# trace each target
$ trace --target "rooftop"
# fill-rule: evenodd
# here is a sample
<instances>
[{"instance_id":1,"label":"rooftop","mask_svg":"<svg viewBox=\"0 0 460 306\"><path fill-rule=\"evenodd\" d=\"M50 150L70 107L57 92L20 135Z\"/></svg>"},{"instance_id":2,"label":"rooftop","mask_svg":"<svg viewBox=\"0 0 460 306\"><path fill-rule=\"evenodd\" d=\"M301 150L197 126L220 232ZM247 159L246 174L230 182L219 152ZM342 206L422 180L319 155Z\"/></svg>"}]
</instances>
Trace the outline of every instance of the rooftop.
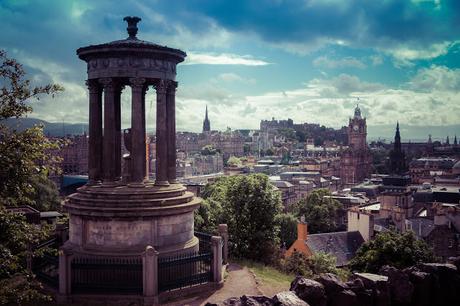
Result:
<instances>
[{"instance_id":1,"label":"rooftop","mask_svg":"<svg viewBox=\"0 0 460 306\"><path fill-rule=\"evenodd\" d=\"M319 252L328 253L334 255L337 259L337 266L343 266L347 265L349 261L353 258L357 250L364 242L362 235L357 231L349 232L345 231L343 232L337 232L316 234L308 235L306 243L311 250L315 253Z\"/></svg>"}]
</instances>

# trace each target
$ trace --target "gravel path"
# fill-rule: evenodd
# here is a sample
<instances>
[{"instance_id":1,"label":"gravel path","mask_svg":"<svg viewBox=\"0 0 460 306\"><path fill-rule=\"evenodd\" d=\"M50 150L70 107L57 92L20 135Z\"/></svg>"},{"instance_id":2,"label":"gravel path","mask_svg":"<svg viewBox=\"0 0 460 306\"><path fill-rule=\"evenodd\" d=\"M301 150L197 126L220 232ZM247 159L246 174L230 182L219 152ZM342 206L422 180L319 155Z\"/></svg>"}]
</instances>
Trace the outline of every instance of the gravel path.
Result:
<instances>
[{"instance_id":1,"label":"gravel path","mask_svg":"<svg viewBox=\"0 0 460 306\"><path fill-rule=\"evenodd\" d=\"M205 293L201 296L171 303L164 304L164 306L182 305L187 306L198 306L206 304L208 302L214 303L221 302L231 297L239 297L243 295L260 295L261 293L256 284L253 274L249 271L247 267L242 267L236 264L230 263L227 269L227 276L223 287L216 291L205 294Z\"/></svg>"}]
</instances>

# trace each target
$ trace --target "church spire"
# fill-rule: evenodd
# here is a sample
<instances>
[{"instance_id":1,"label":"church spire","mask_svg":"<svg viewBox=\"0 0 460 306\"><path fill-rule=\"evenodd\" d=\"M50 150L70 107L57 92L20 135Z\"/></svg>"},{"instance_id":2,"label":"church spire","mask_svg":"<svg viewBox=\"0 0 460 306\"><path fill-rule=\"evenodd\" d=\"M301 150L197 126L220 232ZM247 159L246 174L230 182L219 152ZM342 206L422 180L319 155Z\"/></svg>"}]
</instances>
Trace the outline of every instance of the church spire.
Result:
<instances>
[{"instance_id":1,"label":"church spire","mask_svg":"<svg viewBox=\"0 0 460 306\"><path fill-rule=\"evenodd\" d=\"M394 147L392 151L390 153L389 160L390 172L393 174L402 175L406 169L405 160L405 155L402 149L400 131L399 126L399 122L397 122L395 135L394 140Z\"/></svg>"},{"instance_id":2,"label":"church spire","mask_svg":"<svg viewBox=\"0 0 460 306\"><path fill-rule=\"evenodd\" d=\"M203 133L206 132L210 132L210 122L208 118L208 109L206 104L205 117L205 118L203 122Z\"/></svg>"},{"instance_id":3,"label":"church spire","mask_svg":"<svg viewBox=\"0 0 460 306\"><path fill-rule=\"evenodd\" d=\"M456 146L458 145L457 139L457 137L455 134L454 139L454 144L453 142L454 146Z\"/></svg>"},{"instance_id":4,"label":"church spire","mask_svg":"<svg viewBox=\"0 0 460 306\"><path fill-rule=\"evenodd\" d=\"M399 126L399 120L397 123L395 135L394 142L394 147L395 151L401 151L401 140Z\"/></svg>"}]
</instances>

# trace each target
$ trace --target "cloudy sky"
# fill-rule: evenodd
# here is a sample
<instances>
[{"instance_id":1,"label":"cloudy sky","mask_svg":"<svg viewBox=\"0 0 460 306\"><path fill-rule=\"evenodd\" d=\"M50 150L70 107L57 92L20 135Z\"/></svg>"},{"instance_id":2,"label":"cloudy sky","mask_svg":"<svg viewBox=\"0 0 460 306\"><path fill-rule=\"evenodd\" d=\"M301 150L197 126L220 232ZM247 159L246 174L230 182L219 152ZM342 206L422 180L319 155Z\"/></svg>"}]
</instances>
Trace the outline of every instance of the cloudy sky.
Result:
<instances>
[{"instance_id":1,"label":"cloudy sky","mask_svg":"<svg viewBox=\"0 0 460 306\"><path fill-rule=\"evenodd\" d=\"M126 38L126 26L122 19L126 15L141 16L138 38L185 50L188 59L178 67L177 128L181 130L197 131L201 129L205 106L208 105L212 129L258 128L260 120L274 117L278 119L291 118L296 122L312 122L334 127L345 125L358 99L370 127L378 135L379 127L394 125L398 119L410 131L416 127L436 126L439 136L453 134L460 125L460 0L384 0L380 1L338 0L195 1L127 0L122 1L90 0L0 0L0 17L2 28L0 47L22 63L36 84L51 82L62 84L67 91L53 99L44 99L34 104L34 112L31 116L54 122L87 122L87 93L84 83L87 66L76 57L75 51L78 47ZM147 106L148 128L154 128L155 111L153 90L149 90ZM129 89L123 95L124 126L129 126Z\"/></svg>"}]
</instances>

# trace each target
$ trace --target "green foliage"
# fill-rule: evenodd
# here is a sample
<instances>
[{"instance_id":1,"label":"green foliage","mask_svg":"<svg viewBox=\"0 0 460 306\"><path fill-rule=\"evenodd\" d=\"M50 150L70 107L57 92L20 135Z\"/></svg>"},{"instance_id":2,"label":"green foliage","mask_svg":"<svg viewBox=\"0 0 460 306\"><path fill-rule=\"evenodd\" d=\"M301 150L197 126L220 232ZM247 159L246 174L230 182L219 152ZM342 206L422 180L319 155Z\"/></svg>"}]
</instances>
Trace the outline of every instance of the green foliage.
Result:
<instances>
[{"instance_id":1,"label":"green foliage","mask_svg":"<svg viewBox=\"0 0 460 306\"><path fill-rule=\"evenodd\" d=\"M242 165L242 164L241 160L238 157L232 156L227 160L227 165L230 167L237 167Z\"/></svg>"},{"instance_id":2,"label":"green foliage","mask_svg":"<svg viewBox=\"0 0 460 306\"><path fill-rule=\"evenodd\" d=\"M52 301L50 297L42 293L43 288L41 284L30 275L26 274L21 274L19 273L7 279L0 279L0 305L35 305L44 303Z\"/></svg>"},{"instance_id":3,"label":"green foliage","mask_svg":"<svg viewBox=\"0 0 460 306\"><path fill-rule=\"evenodd\" d=\"M290 128L280 128L279 130L278 128L278 133L286 138L286 140L296 140L296 131L294 129Z\"/></svg>"},{"instance_id":4,"label":"green foliage","mask_svg":"<svg viewBox=\"0 0 460 306\"><path fill-rule=\"evenodd\" d=\"M282 213L284 214L279 214L276 218L276 222L279 224L280 228L279 237L281 245L285 245L286 249L290 247L297 237L297 225L298 221L297 219L293 214L289 213L286 214Z\"/></svg>"},{"instance_id":5,"label":"green foliage","mask_svg":"<svg viewBox=\"0 0 460 306\"><path fill-rule=\"evenodd\" d=\"M318 189L309 194L306 199L302 199L292 206L292 213L298 218L305 215L305 219L308 225L308 231L313 234L316 233L331 232L337 229L337 222L336 222L338 210L342 208L342 204L339 202L327 196L331 196L330 190L325 189Z\"/></svg>"},{"instance_id":6,"label":"green foliage","mask_svg":"<svg viewBox=\"0 0 460 306\"><path fill-rule=\"evenodd\" d=\"M32 250L31 246L37 244L49 235L49 228L45 226L37 226L28 224L22 215L8 212L4 207L28 204L40 209L55 209L59 204L56 188L47 178L48 174L54 170L52 166L56 161L52 159L50 151L57 148L58 144L44 137L42 127L34 127L19 132L6 126L1 121L12 117L20 118L33 110L30 105L32 99L38 100L42 94L53 94L63 89L58 85L48 85L37 87L32 87L29 80L24 79L25 73L21 65L14 60L6 57L6 53L0 50L0 122L0 292L0 304L32 304L48 299L40 291L40 285L26 270L26 258L42 255L45 250L37 251Z\"/></svg>"},{"instance_id":7,"label":"green foliage","mask_svg":"<svg viewBox=\"0 0 460 306\"><path fill-rule=\"evenodd\" d=\"M324 253L317 253L309 257L304 254L300 252L294 251L283 263L283 269L288 273L293 273L297 275L301 275L307 277L312 278L323 273L332 273L338 276L345 281L348 275L347 271L336 267L336 259L333 255Z\"/></svg>"},{"instance_id":8,"label":"green foliage","mask_svg":"<svg viewBox=\"0 0 460 306\"><path fill-rule=\"evenodd\" d=\"M214 155L218 152L217 151L212 145L208 145L204 146L201 150L201 155Z\"/></svg>"},{"instance_id":9,"label":"green foliage","mask_svg":"<svg viewBox=\"0 0 460 306\"><path fill-rule=\"evenodd\" d=\"M0 123L0 205L19 205L28 204L34 206L41 193L37 191L36 187L43 187L43 178L36 177L42 175L47 176L54 162L49 151L57 148L57 144L44 137L42 127L35 127L19 132L9 128ZM53 94L63 89L59 86L51 84L39 87L31 87L29 80L24 79L25 73L21 65L14 60L6 57L6 53L0 49L0 85L0 120L15 117L21 117L32 111L30 104L31 99L38 99L43 94Z\"/></svg>"},{"instance_id":10,"label":"green foliage","mask_svg":"<svg viewBox=\"0 0 460 306\"><path fill-rule=\"evenodd\" d=\"M20 117L27 113L31 112L32 108L29 104L31 98L39 99L41 94L49 94L54 95L56 92L64 90L60 85L50 84L43 86L35 87L31 87L30 80L24 79L25 75L25 71L20 63L13 59L7 58L5 50L0 50L0 75L2 87L0 89L0 120L13 117Z\"/></svg>"},{"instance_id":11,"label":"green foliage","mask_svg":"<svg viewBox=\"0 0 460 306\"><path fill-rule=\"evenodd\" d=\"M43 227L39 227L27 223L24 216L16 213L8 212L5 208L0 206L0 234L0 279L8 278L11 277L17 273L25 273L25 264L28 250L28 246L34 245L46 239L49 235L49 228L44 226ZM41 255L40 253L32 252L32 256L37 256Z\"/></svg>"},{"instance_id":12,"label":"green foliage","mask_svg":"<svg viewBox=\"0 0 460 306\"><path fill-rule=\"evenodd\" d=\"M350 266L352 270L375 273L384 265L390 265L400 269L414 265L421 262L434 262L435 258L431 249L424 240L418 240L413 232L409 231L402 234L392 231L387 231L379 234L373 239L363 244L358 250L355 257L350 262Z\"/></svg>"},{"instance_id":13,"label":"green foliage","mask_svg":"<svg viewBox=\"0 0 460 306\"><path fill-rule=\"evenodd\" d=\"M244 144L243 146L244 154L247 155L250 153L251 149L249 144Z\"/></svg>"},{"instance_id":14,"label":"green foliage","mask_svg":"<svg viewBox=\"0 0 460 306\"><path fill-rule=\"evenodd\" d=\"M266 257L279 247L279 240L278 236L279 228L275 217L283 210L279 194L270 183L267 176L260 174L252 174L254 175L222 177L212 184L206 186L202 195L205 200L202 208L200 208L195 216L195 221L198 225L198 229L216 229L219 223L224 223L228 224L232 256L265 261L270 260Z\"/></svg>"}]
</instances>

